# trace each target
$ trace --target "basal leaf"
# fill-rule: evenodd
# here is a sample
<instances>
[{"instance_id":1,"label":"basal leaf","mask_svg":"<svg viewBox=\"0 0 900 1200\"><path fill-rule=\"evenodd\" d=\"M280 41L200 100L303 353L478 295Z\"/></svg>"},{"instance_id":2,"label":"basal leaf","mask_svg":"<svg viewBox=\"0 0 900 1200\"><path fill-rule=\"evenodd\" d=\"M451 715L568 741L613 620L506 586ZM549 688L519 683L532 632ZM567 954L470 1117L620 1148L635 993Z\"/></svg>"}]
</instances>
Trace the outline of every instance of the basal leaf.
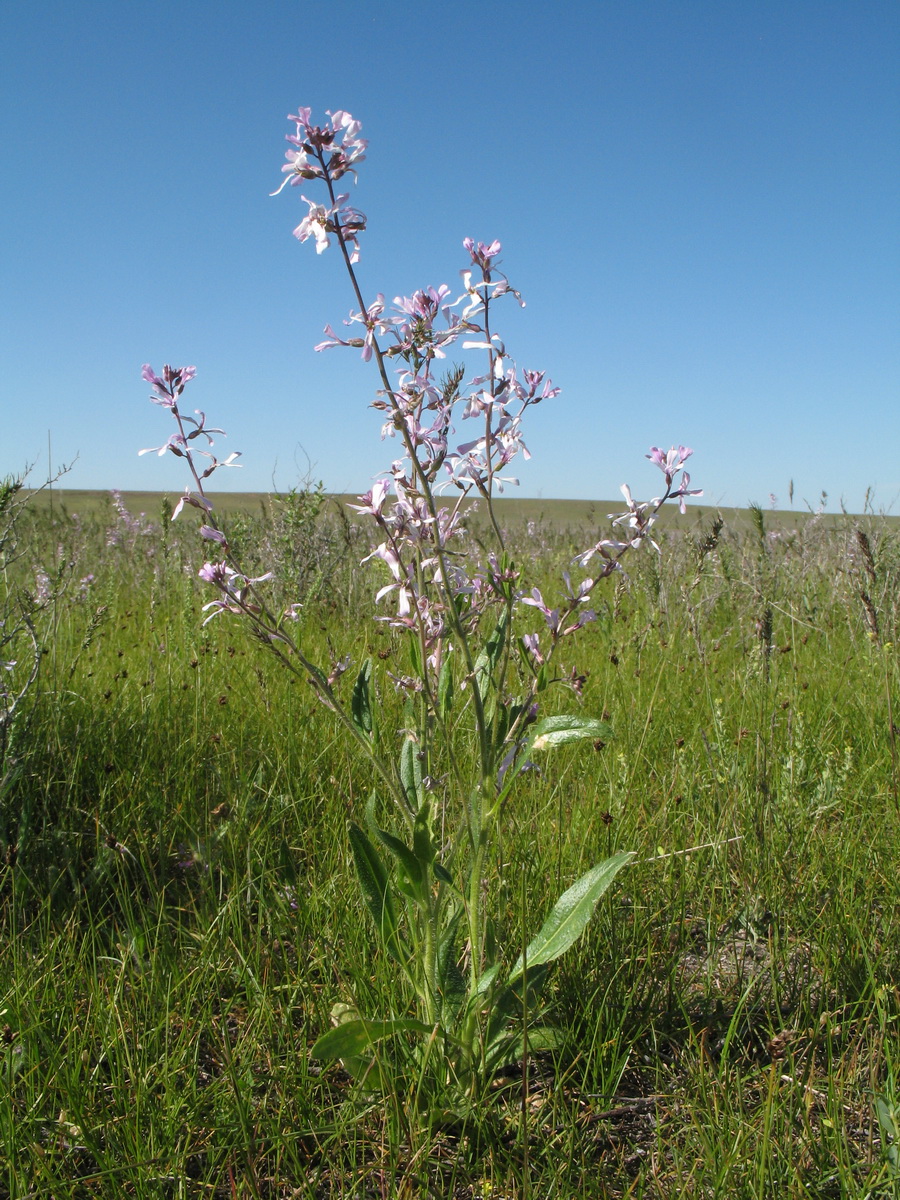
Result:
<instances>
[{"instance_id":1,"label":"basal leaf","mask_svg":"<svg viewBox=\"0 0 900 1200\"><path fill-rule=\"evenodd\" d=\"M367 1020L358 1018L340 1024L320 1037L311 1050L311 1056L324 1061L357 1057L378 1042L399 1032L414 1032L431 1036L433 1027L412 1019Z\"/></svg>"},{"instance_id":2,"label":"basal leaf","mask_svg":"<svg viewBox=\"0 0 900 1200\"><path fill-rule=\"evenodd\" d=\"M347 827L361 891L383 942L390 953L397 957L399 953L400 938L398 922L392 899L388 874L377 852L366 834L359 826L351 822Z\"/></svg>"},{"instance_id":3,"label":"basal leaf","mask_svg":"<svg viewBox=\"0 0 900 1200\"><path fill-rule=\"evenodd\" d=\"M525 960L528 968L551 962L560 956L578 939L590 920L597 902L611 884L618 873L633 856L633 852L622 852L597 865L576 881L559 899L539 932L526 949ZM520 955L509 977L511 982L521 975L523 970L523 957Z\"/></svg>"}]
</instances>

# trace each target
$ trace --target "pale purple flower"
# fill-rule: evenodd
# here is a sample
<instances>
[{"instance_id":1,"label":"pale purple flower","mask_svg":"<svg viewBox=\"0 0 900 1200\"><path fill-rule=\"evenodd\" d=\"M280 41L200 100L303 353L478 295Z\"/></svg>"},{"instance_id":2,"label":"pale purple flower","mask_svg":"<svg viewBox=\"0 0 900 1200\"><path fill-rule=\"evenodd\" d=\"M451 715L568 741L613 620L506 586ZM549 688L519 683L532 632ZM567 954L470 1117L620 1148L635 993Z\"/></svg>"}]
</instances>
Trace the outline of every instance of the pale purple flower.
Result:
<instances>
[{"instance_id":1,"label":"pale purple flower","mask_svg":"<svg viewBox=\"0 0 900 1200\"><path fill-rule=\"evenodd\" d=\"M364 503L357 505L353 503L346 506L362 514L368 514L377 518L381 516L384 503L390 489L390 482L384 479L376 481L369 491L358 498Z\"/></svg>"},{"instance_id":2,"label":"pale purple flower","mask_svg":"<svg viewBox=\"0 0 900 1200\"><path fill-rule=\"evenodd\" d=\"M281 170L287 176L273 195L277 195L289 181L293 186L303 179L318 178L336 180L349 171L355 175L354 164L363 161L367 142L358 136L362 125L343 109L325 113L332 118L330 124L320 128L310 123L311 109L303 106L296 115L290 114L288 118L296 123L296 133L285 136L297 149L286 152L287 163Z\"/></svg>"},{"instance_id":3,"label":"pale purple flower","mask_svg":"<svg viewBox=\"0 0 900 1200\"><path fill-rule=\"evenodd\" d=\"M220 467L236 467L240 468L243 465L238 463L234 460L241 456L241 452L231 452L225 460L218 460L212 455L206 455L206 452L200 451L205 455L211 458L211 463L200 475L201 480L210 476L214 471Z\"/></svg>"},{"instance_id":4,"label":"pale purple flower","mask_svg":"<svg viewBox=\"0 0 900 1200\"><path fill-rule=\"evenodd\" d=\"M344 323L347 327L356 322L364 324L366 328L365 338L355 338L343 339L338 336L330 324L326 326L324 331L329 339L316 345L313 349L317 352L340 345L348 347L361 348L363 361L369 361L372 356L376 332L383 332L385 326L380 320L385 307L383 294L379 294L374 302L368 306L365 315L353 311Z\"/></svg>"},{"instance_id":5,"label":"pale purple flower","mask_svg":"<svg viewBox=\"0 0 900 1200\"><path fill-rule=\"evenodd\" d=\"M315 240L317 253L321 254L330 244L327 234L331 210L310 200L305 196L300 197L310 206L307 215L293 231L294 236L301 242L306 241L312 235Z\"/></svg>"},{"instance_id":6,"label":"pale purple flower","mask_svg":"<svg viewBox=\"0 0 900 1200\"><path fill-rule=\"evenodd\" d=\"M590 609L584 611L580 614L575 622L565 627L561 632L560 636L564 637L572 634L577 631L585 625L596 620L596 613Z\"/></svg>"},{"instance_id":7,"label":"pale purple flower","mask_svg":"<svg viewBox=\"0 0 900 1200\"><path fill-rule=\"evenodd\" d=\"M678 498L679 502L679 508L682 515L686 513L685 497L690 496L703 496L703 489L689 489L690 477L690 473L684 472L679 483L679 488L671 493L671 498Z\"/></svg>"},{"instance_id":8,"label":"pale purple flower","mask_svg":"<svg viewBox=\"0 0 900 1200\"><path fill-rule=\"evenodd\" d=\"M206 496L192 491L185 487L185 491L174 508L171 520L175 520L185 506L186 505L200 509L203 511L208 512L212 510L213 506Z\"/></svg>"},{"instance_id":9,"label":"pale purple flower","mask_svg":"<svg viewBox=\"0 0 900 1200\"><path fill-rule=\"evenodd\" d=\"M273 579L274 575L271 571L261 576L250 578L235 570L225 560L217 563L207 562L198 570L198 577L218 588L223 594L221 598L211 601L203 606L203 612L211 610L209 615L203 622L204 626L216 616L226 612L240 614L249 611L259 611L258 606L250 603L249 598L253 585Z\"/></svg>"},{"instance_id":10,"label":"pale purple flower","mask_svg":"<svg viewBox=\"0 0 900 1200\"><path fill-rule=\"evenodd\" d=\"M481 242L476 243L472 238L468 237L463 240L463 247L468 250L471 256L473 265L480 266L487 274L486 278L490 278L490 272L493 265L493 261L501 251L502 247L499 240L495 240L489 244Z\"/></svg>"},{"instance_id":11,"label":"pale purple flower","mask_svg":"<svg viewBox=\"0 0 900 1200\"><path fill-rule=\"evenodd\" d=\"M665 452L656 446L652 447L649 453L645 456L657 465L664 473L667 485L671 484L675 474L682 468L686 460L693 453L692 449L680 445Z\"/></svg>"},{"instance_id":12,"label":"pale purple flower","mask_svg":"<svg viewBox=\"0 0 900 1200\"><path fill-rule=\"evenodd\" d=\"M142 378L153 385L154 394L150 397L153 402L169 408L175 408L178 396L183 392L185 386L196 374L196 367L192 366L174 368L168 365L164 366L162 376L157 375L150 364L144 364L142 368Z\"/></svg>"},{"instance_id":13,"label":"pale purple flower","mask_svg":"<svg viewBox=\"0 0 900 1200\"><path fill-rule=\"evenodd\" d=\"M618 554L630 547L632 543L613 539L602 539L593 546L579 554L572 561L585 568L594 556L598 555L615 567L620 566L612 554Z\"/></svg>"},{"instance_id":14,"label":"pale purple flower","mask_svg":"<svg viewBox=\"0 0 900 1200\"><path fill-rule=\"evenodd\" d=\"M589 598L590 593L594 586L594 580L588 577L580 581L577 589L573 589L570 576L568 572L563 572L563 580L567 598L575 605L583 603Z\"/></svg>"},{"instance_id":15,"label":"pale purple flower","mask_svg":"<svg viewBox=\"0 0 900 1200\"><path fill-rule=\"evenodd\" d=\"M335 203L329 206L318 204L302 196L309 207L308 213L292 233L302 243L312 236L315 240L317 253L321 254L330 244L329 234L337 233L339 228L344 241L352 244L355 248L351 258L352 263L358 262L358 234L366 228L366 216L354 208L344 206L349 197L345 194L337 197Z\"/></svg>"},{"instance_id":16,"label":"pale purple flower","mask_svg":"<svg viewBox=\"0 0 900 1200\"><path fill-rule=\"evenodd\" d=\"M559 627L560 612L558 608L552 609L545 603L540 589L534 587L530 596L522 597L522 604L536 607L544 616L547 626L551 633L556 633Z\"/></svg>"},{"instance_id":17,"label":"pale purple flower","mask_svg":"<svg viewBox=\"0 0 900 1200\"><path fill-rule=\"evenodd\" d=\"M169 439L160 446L148 448L144 448L138 451L138 455L142 456L147 453L157 453L158 457L164 455L166 451L170 451L178 457L185 457L186 438L180 433L170 435Z\"/></svg>"},{"instance_id":18,"label":"pale purple flower","mask_svg":"<svg viewBox=\"0 0 900 1200\"><path fill-rule=\"evenodd\" d=\"M543 664L545 660L540 648L540 639L538 634L524 634L521 639L522 644L533 660L535 664L539 666Z\"/></svg>"}]
</instances>

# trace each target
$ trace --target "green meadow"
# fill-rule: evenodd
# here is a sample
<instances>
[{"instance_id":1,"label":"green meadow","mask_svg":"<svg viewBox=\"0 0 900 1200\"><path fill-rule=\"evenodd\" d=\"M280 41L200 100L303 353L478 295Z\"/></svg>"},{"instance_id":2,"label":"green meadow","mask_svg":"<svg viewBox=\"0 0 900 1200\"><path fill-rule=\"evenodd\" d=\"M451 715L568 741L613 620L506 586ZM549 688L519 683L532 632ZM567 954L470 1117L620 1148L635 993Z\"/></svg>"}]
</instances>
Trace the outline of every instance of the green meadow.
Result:
<instances>
[{"instance_id":1,"label":"green meadow","mask_svg":"<svg viewBox=\"0 0 900 1200\"><path fill-rule=\"evenodd\" d=\"M521 778L485 881L501 944L517 955L562 890L594 863L622 849L634 852L581 939L554 968L549 989L560 1044L498 1072L477 1111L464 1119L418 1104L416 1095L365 1091L341 1067L310 1056L338 1001L379 1014L395 993L394 966L378 947L352 868L346 822L361 819L373 783L367 765L312 692L228 614L203 625L202 549L190 514L168 522L175 497L125 492L125 516L106 495L53 489L31 498L6 544L0 592L7 613L26 611L39 649L39 674L0 736L0 1197L17 1200L444 1197L460 1200L567 1197L886 1198L900 1195L900 798L898 656L900 528L888 517L693 508L660 522L660 554L643 548L594 600L598 619L566 646L545 706L609 720L613 737L566 747ZM368 562L368 532L336 501L310 502L305 495L213 497L244 563L277 573L272 592L301 607L296 635L315 662L372 661L386 727L402 730L403 711L390 675L409 671L407 641L375 615L384 567ZM529 561L547 595L622 502L499 501L512 558ZM6 708L32 668L27 631L2 650ZM470 552L478 554L486 532L476 511L470 520Z\"/></svg>"}]
</instances>

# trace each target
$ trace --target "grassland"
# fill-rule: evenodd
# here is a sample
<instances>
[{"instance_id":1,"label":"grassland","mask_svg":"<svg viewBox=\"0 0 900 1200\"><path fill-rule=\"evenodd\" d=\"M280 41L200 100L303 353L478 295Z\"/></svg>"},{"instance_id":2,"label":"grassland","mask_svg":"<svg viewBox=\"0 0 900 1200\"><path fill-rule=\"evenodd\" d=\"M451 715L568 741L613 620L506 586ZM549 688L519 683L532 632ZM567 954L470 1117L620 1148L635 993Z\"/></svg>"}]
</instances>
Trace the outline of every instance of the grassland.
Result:
<instances>
[{"instance_id":1,"label":"grassland","mask_svg":"<svg viewBox=\"0 0 900 1200\"><path fill-rule=\"evenodd\" d=\"M563 750L543 775L524 776L487 881L501 936L515 953L565 885L608 852L633 849L637 856L552 979L561 1048L498 1076L480 1112L464 1122L417 1108L412 1096L361 1094L339 1067L324 1067L308 1054L337 999L380 1013L392 994L391 965L377 953L350 866L345 821L360 814L371 786L365 765L306 688L225 618L203 628L191 526L159 522L161 499L126 494L130 523L106 501L59 493L34 506L6 583L47 597L34 616L43 651L40 678L3 748L0 837L0 1197L163 1197L491 1197L890 1197L899 1194L900 1169L890 1123L900 1121L900 807L896 736L899 531L883 518L725 515L717 535L709 508L666 525L661 558L647 552L607 589L594 623L570 652L552 703L611 720L614 739ZM248 562L275 564L286 596L302 594L301 637L316 658L373 655L381 671L404 669L405 642L371 617L374 582L361 532L327 513L300 526L275 502L256 497L228 510ZM537 562L548 584L591 539L584 506L505 510L514 554ZM384 673L380 698L399 729L403 714ZM562 684L571 671L585 678L580 698Z\"/></svg>"},{"instance_id":2,"label":"grassland","mask_svg":"<svg viewBox=\"0 0 900 1200\"><path fill-rule=\"evenodd\" d=\"M493 502L503 524L512 530L536 521L550 529L587 529L605 521L607 514L622 511L622 496L606 500L582 500L500 497ZM56 487L35 492L32 498L37 509L49 511L54 505L62 512L88 518L101 517L111 511L110 492ZM813 518L824 529L841 529L852 514L817 511L803 505L791 509L766 511L766 527L771 531L800 530ZM262 492L213 492L217 511L226 515L267 518L280 499L277 493ZM692 505L688 523L700 524L720 514L734 533L752 528L751 508L711 506L698 502ZM175 504L178 494L125 490L120 493L124 503L132 513L157 517L164 501ZM328 494L326 498L332 513L357 500L356 494ZM658 518L664 526L673 523L683 530L686 519L677 515L675 509L663 508ZM882 515L884 526L900 526L900 518ZM473 517L478 521L479 506L475 502Z\"/></svg>"}]
</instances>

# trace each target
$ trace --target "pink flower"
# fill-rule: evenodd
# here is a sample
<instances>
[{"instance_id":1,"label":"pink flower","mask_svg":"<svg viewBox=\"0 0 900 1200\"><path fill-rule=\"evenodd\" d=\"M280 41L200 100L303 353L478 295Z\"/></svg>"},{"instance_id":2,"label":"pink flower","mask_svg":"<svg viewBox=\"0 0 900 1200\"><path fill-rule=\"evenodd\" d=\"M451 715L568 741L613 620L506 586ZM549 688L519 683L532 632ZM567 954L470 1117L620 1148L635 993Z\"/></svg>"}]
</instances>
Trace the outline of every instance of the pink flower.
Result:
<instances>
[{"instance_id":1,"label":"pink flower","mask_svg":"<svg viewBox=\"0 0 900 1200\"><path fill-rule=\"evenodd\" d=\"M352 244L355 248L350 262L358 262L358 234L366 228L366 218L364 214L350 207L342 207L349 196L345 194L338 197L332 206L318 205L304 196L300 197L310 206L307 215L293 231L295 237L302 243L312 236L316 243L316 250L319 255L330 245L329 234L340 232L344 241Z\"/></svg>"},{"instance_id":2,"label":"pink flower","mask_svg":"<svg viewBox=\"0 0 900 1200\"><path fill-rule=\"evenodd\" d=\"M679 502L679 508L682 515L686 513L685 497L690 496L703 496L703 489L689 489L690 479L690 473L684 472L681 478L679 488L675 491L671 493L672 498L678 498Z\"/></svg>"},{"instance_id":3,"label":"pink flower","mask_svg":"<svg viewBox=\"0 0 900 1200\"><path fill-rule=\"evenodd\" d=\"M475 243L473 239L466 237L463 242L464 248L468 250L471 256L473 265L480 266L486 273L486 278L490 278L490 273L494 258L500 253L502 247L499 240L495 240L489 244L481 242Z\"/></svg>"},{"instance_id":4,"label":"pink flower","mask_svg":"<svg viewBox=\"0 0 900 1200\"><path fill-rule=\"evenodd\" d=\"M173 512L171 519L174 521L180 513L185 505L198 508L207 512L211 511L213 507L212 503L203 495L192 492L189 488L185 488L185 492L180 498Z\"/></svg>"},{"instance_id":5,"label":"pink flower","mask_svg":"<svg viewBox=\"0 0 900 1200\"><path fill-rule=\"evenodd\" d=\"M222 593L221 597L202 606L204 612L212 610L203 622L204 626L216 616L226 612L237 614L259 611L259 606L254 604L250 600L253 585L272 579L275 575L271 571L259 577L249 578L229 566L227 562L206 563L197 571L200 578L218 588Z\"/></svg>"},{"instance_id":6,"label":"pink flower","mask_svg":"<svg viewBox=\"0 0 900 1200\"><path fill-rule=\"evenodd\" d=\"M305 106L287 118L296 123L296 132L285 137L296 149L286 152L287 163L281 170L287 176L273 195L277 195L287 183L298 184L302 179L327 178L335 181L348 172L356 173L353 165L364 160L367 141L359 137L362 124L342 109L326 113L331 119L330 125L319 127L310 123L311 109Z\"/></svg>"},{"instance_id":7,"label":"pink flower","mask_svg":"<svg viewBox=\"0 0 900 1200\"><path fill-rule=\"evenodd\" d=\"M150 398L153 402L165 407L176 408L177 399L183 391L185 386L196 374L196 367L192 366L173 368L167 364L164 368L162 376L157 376L150 364L144 364L142 368L142 378L153 385L154 394Z\"/></svg>"},{"instance_id":8,"label":"pink flower","mask_svg":"<svg viewBox=\"0 0 900 1200\"><path fill-rule=\"evenodd\" d=\"M318 344L313 348L317 352L340 345L349 347L362 348L362 361L369 361L373 353L374 340L376 332L383 332L386 324L380 320L385 307L383 294L379 294L374 302L368 306L365 314L352 312L344 324L348 326L355 322L363 323L366 328L365 338L342 339L335 332L330 324L326 326L324 331L329 339Z\"/></svg>"},{"instance_id":9,"label":"pink flower","mask_svg":"<svg viewBox=\"0 0 900 1200\"><path fill-rule=\"evenodd\" d=\"M671 484L675 474L682 468L686 460L693 453L692 449L680 445L672 448L667 452L663 452L660 448L654 446L645 457L654 462L664 473L667 484Z\"/></svg>"},{"instance_id":10,"label":"pink flower","mask_svg":"<svg viewBox=\"0 0 900 1200\"><path fill-rule=\"evenodd\" d=\"M364 502L360 505L348 504L347 506L361 514L368 514L377 518L381 516L384 503L390 488L390 482L383 479L376 482L370 490L362 496L357 498Z\"/></svg>"}]
</instances>

